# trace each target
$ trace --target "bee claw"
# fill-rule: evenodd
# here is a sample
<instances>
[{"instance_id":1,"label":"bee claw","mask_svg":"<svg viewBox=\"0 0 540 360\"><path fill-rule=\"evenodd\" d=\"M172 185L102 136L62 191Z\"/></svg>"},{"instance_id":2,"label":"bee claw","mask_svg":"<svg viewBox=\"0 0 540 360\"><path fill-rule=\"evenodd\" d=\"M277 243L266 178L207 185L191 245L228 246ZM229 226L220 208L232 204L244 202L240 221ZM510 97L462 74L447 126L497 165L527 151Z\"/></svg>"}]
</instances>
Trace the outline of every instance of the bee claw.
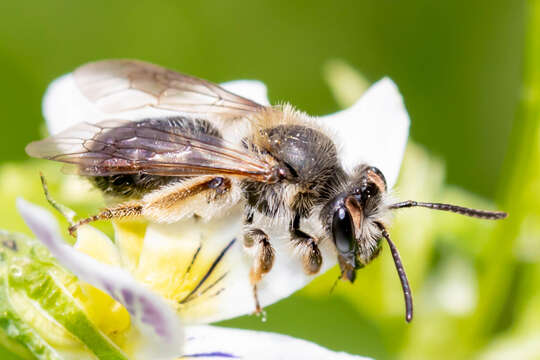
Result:
<instances>
[{"instance_id":1,"label":"bee claw","mask_svg":"<svg viewBox=\"0 0 540 360\"><path fill-rule=\"evenodd\" d=\"M267 320L267 313L263 309L259 309L253 314L256 315L258 317L260 317L262 322L266 322Z\"/></svg>"}]
</instances>

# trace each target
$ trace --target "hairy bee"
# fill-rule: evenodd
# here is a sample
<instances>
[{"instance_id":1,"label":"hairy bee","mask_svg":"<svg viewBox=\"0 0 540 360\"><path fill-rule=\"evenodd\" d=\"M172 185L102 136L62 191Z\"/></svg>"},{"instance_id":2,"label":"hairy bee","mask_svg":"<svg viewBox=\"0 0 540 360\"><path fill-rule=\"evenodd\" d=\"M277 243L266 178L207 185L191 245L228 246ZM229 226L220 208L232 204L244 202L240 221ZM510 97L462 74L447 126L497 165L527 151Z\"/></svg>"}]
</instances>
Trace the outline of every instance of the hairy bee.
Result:
<instances>
[{"instance_id":1,"label":"hairy bee","mask_svg":"<svg viewBox=\"0 0 540 360\"><path fill-rule=\"evenodd\" d=\"M208 220L233 208L242 207L244 216L243 245L253 257L250 279L253 289L256 311L260 312L257 285L265 274L271 271L276 256L270 233L286 237L299 253L305 274L315 274L320 271L323 260L319 247L322 242L333 243L343 279L354 281L357 270L367 264L380 253L382 239L386 239L395 263L405 296L407 321L412 320L412 296L399 254L386 229L390 210L416 206L448 211L485 219L502 219L506 213L470 209L453 205L410 201L391 203L388 194L388 186L383 173L372 164L357 161L355 167L344 166L336 142L315 119L289 106L266 106L234 94L215 84L154 65L134 60L109 60L87 64L77 69L73 74L76 85L85 97L110 118L96 122L82 122L44 140L29 144L26 149L29 155L76 165L77 173L87 177L115 203L96 215L79 221L69 229L73 234L79 226L93 221L138 216L160 223L171 223L194 216ZM135 119L115 118L114 114L129 111L138 115ZM144 116L147 108L165 110L162 116Z\"/></svg>"}]
</instances>

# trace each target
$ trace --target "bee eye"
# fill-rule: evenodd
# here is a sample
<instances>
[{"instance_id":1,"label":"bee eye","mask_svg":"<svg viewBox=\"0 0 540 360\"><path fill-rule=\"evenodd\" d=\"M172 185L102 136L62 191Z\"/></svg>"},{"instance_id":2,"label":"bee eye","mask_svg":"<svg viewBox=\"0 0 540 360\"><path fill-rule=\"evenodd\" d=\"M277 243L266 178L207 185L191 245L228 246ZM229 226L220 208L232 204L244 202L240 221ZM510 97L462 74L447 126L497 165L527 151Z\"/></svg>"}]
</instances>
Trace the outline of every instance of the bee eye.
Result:
<instances>
[{"instance_id":1,"label":"bee eye","mask_svg":"<svg viewBox=\"0 0 540 360\"><path fill-rule=\"evenodd\" d=\"M380 192L374 183L368 183L362 190L361 201L360 201L363 208L365 208L367 200L375 196Z\"/></svg>"},{"instance_id":2,"label":"bee eye","mask_svg":"<svg viewBox=\"0 0 540 360\"><path fill-rule=\"evenodd\" d=\"M346 254L353 255L355 254L351 254L355 247L355 242L352 219L349 213L346 208L341 207L334 212L333 220L332 225L332 233L335 244L338 251L341 255L345 256Z\"/></svg>"}]
</instances>

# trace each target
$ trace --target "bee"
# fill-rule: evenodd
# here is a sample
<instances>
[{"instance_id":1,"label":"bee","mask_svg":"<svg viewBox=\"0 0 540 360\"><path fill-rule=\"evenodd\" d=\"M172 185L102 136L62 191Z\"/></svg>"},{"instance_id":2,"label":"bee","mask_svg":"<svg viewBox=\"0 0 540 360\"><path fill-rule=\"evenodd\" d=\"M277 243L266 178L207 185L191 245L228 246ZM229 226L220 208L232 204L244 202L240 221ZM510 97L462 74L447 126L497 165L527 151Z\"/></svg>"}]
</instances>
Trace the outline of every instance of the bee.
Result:
<instances>
[{"instance_id":1,"label":"bee","mask_svg":"<svg viewBox=\"0 0 540 360\"><path fill-rule=\"evenodd\" d=\"M336 142L315 119L287 105L266 106L232 93L213 83L144 62L132 60L108 60L87 64L75 70L73 76L76 86L89 102L112 117L98 122L81 122L44 140L31 143L25 149L30 156L72 164L78 174L86 177L111 200L112 205L93 216L79 220L68 229L74 235L78 227L95 221L134 217L141 217L156 223L173 223L191 216L208 220L241 206L243 215L243 246L253 259L249 277L252 286L256 313L261 311L256 288L263 276L271 271L275 257L272 233L286 238L297 251L305 273L310 275L319 273L323 262L320 245L327 241L334 247L343 280L354 282L357 270L371 262L380 253L383 238L387 242L399 276L405 300L407 322L413 317L412 294L399 253L387 230L389 215L393 210L411 207L421 207L452 212L483 219L503 219L507 214L502 212L478 210L447 204L408 201L392 203L384 173L372 164L361 162L352 168L343 166ZM115 118L114 114L127 111L139 113L138 119ZM144 116L147 108L164 110L163 116Z\"/></svg>"}]
</instances>

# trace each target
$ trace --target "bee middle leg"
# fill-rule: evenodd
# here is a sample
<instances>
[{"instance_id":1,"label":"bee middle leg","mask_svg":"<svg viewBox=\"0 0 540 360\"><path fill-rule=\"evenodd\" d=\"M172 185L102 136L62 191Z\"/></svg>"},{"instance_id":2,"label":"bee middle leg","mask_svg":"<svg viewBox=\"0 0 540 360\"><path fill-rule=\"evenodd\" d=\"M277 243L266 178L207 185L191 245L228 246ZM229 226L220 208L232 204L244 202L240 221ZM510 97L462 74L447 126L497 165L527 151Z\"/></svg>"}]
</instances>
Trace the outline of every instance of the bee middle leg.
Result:
<instances>
[{"instance_id":1,"label":"bee middle leg","mask_svg":"<svg viewBox=\"0 0 540 360\"><path fill-rule=\"evenodd\" d=\"M247 230L244 234L244 247L254 249L254 261L250 271L250 279L253 289L253 294L255 302L255 313L258 314L262 311L258 297L257 286L264 274L268 273L272 268L275 256L275 252L269 241L269 236L262 230L257 228L253 228Z\"/></svg>"},{"instance_id":2,"label":"bee middle leg","mask_svg":"<svg viewBox=\"0 0 540 360\"><path fill-rule=\"evenodd\" d=\"M296 243L297 246L300 246L303 266L306 274L311 275L318 273L322 264L322 256L316 240L315 238L301 230L300 229L300 216L297 212L291 222L290 229L291 240Z\"/></svg>"}]
</instances>

